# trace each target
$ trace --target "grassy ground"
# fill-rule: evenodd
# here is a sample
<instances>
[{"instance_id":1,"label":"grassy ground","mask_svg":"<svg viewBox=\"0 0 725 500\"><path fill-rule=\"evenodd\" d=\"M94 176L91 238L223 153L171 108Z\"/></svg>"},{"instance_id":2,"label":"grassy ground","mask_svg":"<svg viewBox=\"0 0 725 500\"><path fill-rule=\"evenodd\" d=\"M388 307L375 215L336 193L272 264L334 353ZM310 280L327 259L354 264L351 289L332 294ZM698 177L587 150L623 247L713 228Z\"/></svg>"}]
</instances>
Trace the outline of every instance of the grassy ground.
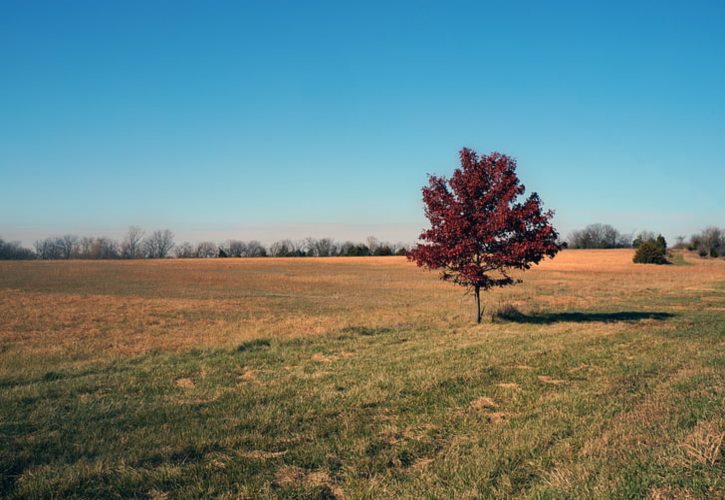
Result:
<instances>
[{"instance_id":1,"label":"grassy ground","mask_svg":"<svg viewBox=\"0 0 725 500\"><path fill-rule=\"evenodd\" d=\"M0 497L101 496L195 497L524 497L545 498L722 497L725 421L725 262L686 257L679 266L632 265L630 250L616 251L568 251L524 275L525 284L486 296L489 320L473 326L472 298L399 258L281 259L139 262L0 262Z\"/></svg>"}]
</instances>

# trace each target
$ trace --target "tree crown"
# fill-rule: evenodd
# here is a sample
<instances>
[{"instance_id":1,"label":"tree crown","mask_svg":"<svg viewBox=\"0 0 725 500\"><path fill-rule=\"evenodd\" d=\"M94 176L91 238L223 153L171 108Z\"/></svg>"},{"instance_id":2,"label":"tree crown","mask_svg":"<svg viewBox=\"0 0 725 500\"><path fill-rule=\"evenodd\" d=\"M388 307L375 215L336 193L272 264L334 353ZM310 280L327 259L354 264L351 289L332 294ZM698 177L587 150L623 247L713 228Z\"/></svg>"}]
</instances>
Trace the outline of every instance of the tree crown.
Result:
<instances>
[{"instance_id":1,"label":"tree crown","mask_svg":"<svg viewBox=\"0 0 725 500\"><path fill-rule=\"evenodd\" d=\"M432 226L420 234L421 243L409 252L408 257L420 266L442 270L442 278L465 286L486 289L515 283L507 272L512 269L528 269L546 256L553 257L561 247L557 243L558 234L550 222L554 212L542 210L542 202L537 194L533 193L520 203L519 198L525 191L516 174L516 161L511 157L495 152L480 157L471 149L465 148L460 151L460 168L456 169L450 179L429 174L429 183L422 190L426 216Z\"/></svg>"}]
</instances>

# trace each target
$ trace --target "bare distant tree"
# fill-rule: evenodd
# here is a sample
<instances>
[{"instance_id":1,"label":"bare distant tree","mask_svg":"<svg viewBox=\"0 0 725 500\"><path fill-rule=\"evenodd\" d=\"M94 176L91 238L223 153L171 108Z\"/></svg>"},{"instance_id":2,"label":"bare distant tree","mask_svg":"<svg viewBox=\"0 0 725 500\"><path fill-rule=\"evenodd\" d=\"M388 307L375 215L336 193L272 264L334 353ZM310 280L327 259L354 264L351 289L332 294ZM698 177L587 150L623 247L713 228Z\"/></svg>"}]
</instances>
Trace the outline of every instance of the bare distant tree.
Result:
<instances>
[{"instance_id":1,"label":"bare distant tree","mask_svg":"<svg viewBox=\"0 0 725 500\"><path fill-rule=\"evenodd\" d=\"M615 246L618 248L628 248L632 246L633 239L632 234L617 234L615 241L616 242Z\"/></svg>"},{"instance_id":2,"label":"bare distant tree","mask_svg":"<svg viewBox=\"0 0 725 500\"><path fill-rule=\"evenodd\" d=\"M106 237L100 237L96 238L90 237L84 237L79 240L77 256L83 259L116 259L120 257L120 249L118 243L111 239Z\"/></svg>"},{"instance_id":3,"label":"bare distant tree","mask_svg":"<svg viewBox=\"0 0 725 500\"><path fill-rule=\"evenodd\" d=\"M574 248L613 248L630 246L631 240L628 235L622 235L614 228L610 225L606 224L592 224L581 230L577 230L572 232L569 238L569 247Z\"/></svg>"},{"instance_id":4,"label":"bare distant tree","mask_svg":"<svg viewBox=\"0 0 725 500\"><path fill-rule=\"evenodd\" d=\"M229 257L241 257L246 256L247 249L247 245L243 242L238 240L228 240L223 248Z\"/></svg>"},{"instance_id":5,"label":"bare distant tree","mask_svg":"<svg viewBox=\"0 0 725 500\"><path fill-rule=\"evenodd\" d=\"M305 256L317 256L317 250L316 246L318 240L312 237L308 237L303 240L301 249Z\"/></svg>"},{"instance_id":6,"label":"bare distant tree","mask_svg":"<svg viewBox=\"0 0 725 500\"><path fill-rule=\"evenodd\" d=\"M316 241L315 247L315 251L316 255L321 257L328 256L334 256L337 252L337 247L334 241L330 238L323 238Z\"/></svg>"},{"instance_id":7,"label":"bare distant tree","mask_svg":"<svg viewBox=\"0 0 725 500\"><path fill-rule=\"evenodd\" d=\"M35 241L33 247L34 245L35 252L38 259L42 259L44 260L57 258L57 251L55 245L55 241L51 238L46 238L44 239Z\"/></svg>"},{"instance_id":8,"label":"bare distant tree","mask_svg":"<svg viewBox=\"0 0 725 500\"><path fill-rule=\"evenodd\" d=\"M84 237L80 239L78 246L78 257L82 259L89 259L96 258L93 254L93 248L95 243L95 239L91 237Z\"/></svg>"},{"instance_id":9,"label":"bare distant tree","mask_svg":"<svg viewBox=\"0 0 725 500\"><path fill-rule=\"evenodd\" d=\"M0 237L0 260L21 260L32 259L36 256L31 250L23 247L20 242L6 242Z\"/></svg>"},{"instance_id":10,"label":"bare distant tree","mask_svg":"<svg viewBox=\"0 0 725 500\"><path fill-rule=\"evenodd\" d=\"M117 242L112 239L105 237L100 237L96 239L94 248L97 258L104 259L116 259L120 257L120 248Z\"/></svg>"},{"instance_id":11,"label":"bare distant tree","mask_svg":"<svg viewBox=\"0 0 725 500\"><path fill-rule=\"evenodd\" d=\"M292 251L291 255L299 257L300 256L307 256L307 250L306 245L304 240L298 240L296 241L292 241Z\"/></svg>"},{"instance_id":12,"label":"bare distant tree","mask_svg":"<svg viewBox=\"0 0 725 500\"><path fill-rule=\"evenodd\" d=\"M316 256L318 257L336 255L337 247L334 241L330 238L315 239L310 237L305 239L304 250L305 254L309 256Z\"/></svg>"},{"instance_id":13,"label":"bare distant tree","mask_svg":"<svg viewBox=\"0 0 725 500\"><path fill-rule=\"evenodd\" d=\"M704 229L702 234L703 238L703 242L709 250L710 256L723 255L725 254L725 235L721 229L713 226L711 226Z\"/></svg>"},{"instance_id":14,"label":"bare distant tree","mask_svg":"<svg viewBox=\"0 0 725 500\"><path fill-rule=\"evenodd\" d=\"M143 239L145 232L138 226L130 226L126 236L121 245L121 253L124 258L134 259L143 257Z\"/></svg>"},{"instance_id":15,"label":"bare distant tree","mask_svg":"<svg viewBox=\"0 0 725 500\"><path fill-rule=\"evenodd\" d=\"M56 245L59 254L59 258L64 259L70 259L76 256L79 248L78 243L79 241L77 236L73 235L65 235L56 239Z\"/></svg>"},{"instance_id":16,"label":"bare distant tree","mask_svg":"<svg viewBox=\"0 0 725 500\"><path fill-rule=\"evenodd\" d=\"M380 242L376 237L372 236L368 236L366 239L367 246L371 255L375 253L376 249L380 246Z\"/></svg>"},{"instance_id":17,"label":"bare distant tree","mask_svg":"<svg viewBox=\"0 0 725 500\"><path fill-rule=\"evenodd\" d=\"M79 241L77 237L72 235L66 235L61 237L49 237L35 242L34 246L36 254L39 259L70 259L79 255Z\"/></svg>"},{"instance_id":18,"label":"bare distant tree","mask_svg":"<svg viewBox=\"0 0 725 500\"><path fill-rule=\"evenodd\" d=\"M218 249L217 245L212 242L207 241L205 242L201 242L197 244L195 255L198 258L210 258L218 256Z\"/></svg>"},{"instance_id":19,"label":"bare distant tree","mask_svg":"<svg viewBox=\"0 0 725 500\"><path fill-rule=\"evenodd\" d=\"M274 257L287 257L292 255L293 249L293 244L291 240L287 239L274 242L270 247L270 254Z\"/></svg>"},{"instance_id":20,"label":"bare distant tree","mask_svg":"<svg viewBox=\"0 0 725 500\"><path fill-rule=\"evenodd\" d=\"M692 236L690 246L692 249L697 250L700 255L704 257L716 257L720 255L725 255L725 231L722 230L714 226L709 226L700 233Z\"/></svg>"},{"instance_id":21,"label":"bare distant tree","mask_svg":"<svg viewBox=\"0 0 725 500\"><path fill-rule=\"evenodd\" d=\"M174 253L177 258L195 258L195 248L190 242L184 242L175 246Z\"/></svg>"},{"instance_id":22,"label":"bare distant tree","mask_svg":"<svg viewBox=\"0 0 725 500\"><path fill-rule=\"evenodd\" d=\"M609 225L604 225L602 229L602 237L604 244L606 248L613 248L617 247L618 240L620 236L619 232L616 229Z\"/></svg>"},{"instance_id":23,"label":"bare distant tree","mask_svg":"<svg viewBox=\"0 0 725 500\"><path fill-rule=\"evenodd\" d=\"M253 240L246 243L246 252L245 257L267 257L267 250L259 241Z\"/></svg>"},{"instance_id":24,"label":"bare distant tree","mask_svg":"<svg viewBox=\"0 0 725 500\"><path fill-rule=\"evenodd\" d=\"M167 257L174 245L174 235L170 230L166 229L167 230L155 230L150 236L145 239L144 244L145 253L148 258L154 258L158 259Z\"/></svg>"}]
</instances>

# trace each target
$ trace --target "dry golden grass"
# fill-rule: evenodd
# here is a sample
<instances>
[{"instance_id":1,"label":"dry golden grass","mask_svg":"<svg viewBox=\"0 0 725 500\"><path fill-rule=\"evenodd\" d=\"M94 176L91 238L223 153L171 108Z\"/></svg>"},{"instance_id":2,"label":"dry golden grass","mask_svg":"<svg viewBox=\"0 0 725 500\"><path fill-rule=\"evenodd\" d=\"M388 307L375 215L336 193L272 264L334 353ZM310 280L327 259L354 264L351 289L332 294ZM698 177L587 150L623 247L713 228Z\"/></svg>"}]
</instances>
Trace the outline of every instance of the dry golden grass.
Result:
<instances>
[{"instance_id":1,"label":"dry golden grass","mask_svg":"<svg viewBox=\"0 0 725 500\"><path fill-rule=\"evenodd\" d=\"M720 496L723 488L725 261L685 256L685 265L633 265L631 250L569 250L521 275L524 284L484 295L487 322L473 324L473 297L401 258L243 259L143 261L0 262L0 497L78 496L223 497L364 497L699 498Z\"/></svg>"},{"instance_id":2,"label":"dry golden grass","mask_svg":"<svg viewBox=\"0 0 725 500\"><path fill-rule=\"evenodd\" d=\"M172 350L233 345L254 338L289 338L323 334L351 327L417 327L471 329L472 301L460 288L439 281L434 273L424 272L401 257L360 258L246 259L139 261L0 262L0 338L5 348L40 355L126 355L158 350ZM656 266L632 264L632 250L568 250L523 275L524 285L492 292L484 296L488 317L495 319L498 311L536 312L543 309L570 310L620 306L655 295L675 298L692 291L711 290L716 282L725 280L724 262L691 258L692 266ZM691 306L716 311L723 309L723 302L712 296ZM617 325L596 325L601 334ZM675 311L683 305L674 303L669 309Z\"/></svg>"}]
</instances>

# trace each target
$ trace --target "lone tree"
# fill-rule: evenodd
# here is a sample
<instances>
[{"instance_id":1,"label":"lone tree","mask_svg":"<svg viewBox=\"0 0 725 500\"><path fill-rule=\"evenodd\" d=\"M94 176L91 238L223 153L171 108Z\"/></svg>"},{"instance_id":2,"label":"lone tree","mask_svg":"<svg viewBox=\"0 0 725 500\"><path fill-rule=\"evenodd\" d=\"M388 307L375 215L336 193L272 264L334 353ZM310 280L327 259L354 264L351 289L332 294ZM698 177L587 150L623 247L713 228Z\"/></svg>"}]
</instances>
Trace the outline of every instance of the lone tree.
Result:
<instances>
[{"instance_id":1,"label":"lone tree","mask_svg":"<svg viewBox=\"0 0 725 500\"><path fill-rule=\"evenodd\" d=\"M551 210L543 212L539 196L534 192L521 203L517 198L526 191L516 175L516 161L512 158L496 152L479 157L472 149L463 148L460 153L461 167L455 170L450 179L429 174L429 183L422 190L426 216L432 227L422 232L418 239L423 241L408 253L408 258L429 269L442 269L441 278L466 287L474 292L477 324L481 321L480 291L521 282L512 278L508 273L514 269L525 270L538 263L546 256L552 257L561 249L557 242L558 234L550 222L554 214Z\"/></svg>"}]
</instances>

